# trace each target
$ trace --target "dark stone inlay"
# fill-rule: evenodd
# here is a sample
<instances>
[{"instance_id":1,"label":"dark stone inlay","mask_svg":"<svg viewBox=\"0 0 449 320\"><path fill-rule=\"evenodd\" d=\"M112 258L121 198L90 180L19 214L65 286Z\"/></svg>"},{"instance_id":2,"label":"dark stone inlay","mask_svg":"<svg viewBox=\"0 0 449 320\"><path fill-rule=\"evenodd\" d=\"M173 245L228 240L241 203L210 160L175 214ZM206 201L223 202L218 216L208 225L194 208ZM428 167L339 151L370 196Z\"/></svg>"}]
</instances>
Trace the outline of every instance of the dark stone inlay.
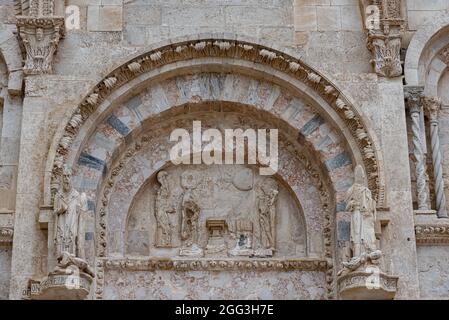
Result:
<instances>
[{"instance_id":1,"label":"dark stone inlay","mask_svg":"<svg viewBox=\"0 0 449 320\"><path fill-rule=\"evenodd\" d=\"M338 221L337 226L337 235L338 241L349 241L350 239L350 222L341 220L343 221Z\"/></svg>"},{"instance_id":2,"label":"dark stone inlay","mask_svg":"<svg viewBox=\"0 0 449 320\"><path fill-rule=\"evenodd\" d=\"M78 162L80 165L89 167L99 171L104 172L103 171L105 167L105 162L93 156L83 152L80 156Z\"/></svg>"},{"instance_id":3,"label":"dark stone inlay","mask_svg":"<svg viewBox=\"0 0 449 320\"><path fill-rule=\"evenodd\" d=\"M314 117L301 128L300 133L305 136L308 136L317 129L320 125L324 123L324 119L319 115L317 113Z\"/></svg>"},{"instance_id":4,"label":"dark stone inlay","mask_svg":"<svg viewBox=\"0 0 449 320\"><path fill-rule=\"evenodd\" d=\"M88 210L91 211L95 211L96 205L94 201L90 200L87 201L88 206Z\"/></svg>"},{"instance_id":5,"label":"dark stone inlay","mask_svg":"<svg viewBox=\"0 0 449 320\"><path fill-rule=\"evenodd\" d=\"M86 232L85 235L85 239L86 241L93 240L94 238L94 233L92 232Z\"/></svg>"},{"instance_id":6,"label":"dark stone inlay","mask_svg":"<svg viewBox=\"0 0 449 320\"><path fill-rule=\"evenodd\" d=\"M326 166L330 172L331 171L345 166L352 164L352 161L349 154L346 152L344 152L326 161Z\"/></svg>"},{"instance_id":7,"label":"dark stone inlay","mask_svg":"<svg viewBox=\"0 0 449 320\"><path fill-rule=\"evenodd\" d=\"M339 212L345 212L346 210L346 202L344 201L340 202L336 205L336 211Z\"/></svg>"},{"instance_id":8,"label":"dark stone inlay","mask_svg":"<svg viewBox=\"0 0 449 320\"><path fill-rule=\"evenodd\" d=\"M130 129L118 118L114 115L111 115L107 120L108 124L112 127L123 136L126 136L130 131Z\"/></svg>"}]
</instances>

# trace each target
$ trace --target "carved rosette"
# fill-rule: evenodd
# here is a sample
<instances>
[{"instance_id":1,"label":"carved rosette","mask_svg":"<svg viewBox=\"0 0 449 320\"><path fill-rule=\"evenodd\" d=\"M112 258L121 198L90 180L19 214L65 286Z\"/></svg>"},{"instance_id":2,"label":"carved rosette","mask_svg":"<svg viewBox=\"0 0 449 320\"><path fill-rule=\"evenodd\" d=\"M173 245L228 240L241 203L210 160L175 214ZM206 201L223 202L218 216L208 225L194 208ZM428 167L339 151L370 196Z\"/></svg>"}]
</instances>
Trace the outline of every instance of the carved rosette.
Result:
<instances>
[{"instance_id":1,"label":"carved rosette","mask_svg":"<svg viewBox=\"0 0 449 320\"><path fill-rule=\"evenodd\" d=\"M343 276L338 279L338 286L340 298L344 300L390 300L394 299L397 289L398 277L387 275L383 273L369 272L360 271L358 272L353 272Z\"/></svg>"},{"instance_id":2,"label":"carved rosette","mask_svg":"<svg viewBox=\"0 0 449 320\"><path fill-rule=\"evenodd\" d=\"M45 74L52 73L52 69L53 57L57 49L58 43L64 32L64 17L52 16L39 17L23 16L17 16L17 27L19 31L20 39L26 52L26 59L24 69L24 73L28 75L37 74Z\"/></svg>"}]
</instances>

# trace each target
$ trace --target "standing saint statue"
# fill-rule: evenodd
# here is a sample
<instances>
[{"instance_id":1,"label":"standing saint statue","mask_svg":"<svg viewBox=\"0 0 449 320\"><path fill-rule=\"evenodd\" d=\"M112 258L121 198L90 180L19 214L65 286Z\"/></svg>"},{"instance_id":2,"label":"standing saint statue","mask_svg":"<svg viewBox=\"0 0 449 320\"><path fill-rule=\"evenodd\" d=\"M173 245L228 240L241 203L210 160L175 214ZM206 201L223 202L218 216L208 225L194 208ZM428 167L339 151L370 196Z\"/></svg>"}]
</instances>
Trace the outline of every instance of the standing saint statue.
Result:
<instances>
[{"instance_id":1,"label":"standing saint statue","mask_svg":"<svg viewBox=\"0 0 449 320\"><path fill-rule=\"evenodd\" d=\"M203 255L203 250L198 246L199 234L199 217L201 209L196 200L193 193L196 186L196 179L195 175L189 172L185 172L181 178L182 186L184 189L181 205L181 238L183 242L183 246L180 251L180 255L187 256L196 256Z\"/></svg>"},{"instance_id":2,"label":"standing saint statue","mask_svg":"<svg viewBox=\"0 0 449 320\"><path fill-rule=\"evenodd\" d=\"M351 271L357 270L361 266L369 262L374 262L381 257L381 251L377 249L376 226L377 221L376 216L376 201L372 198L372 194L365 184L365 175L363 167L359 165L355 169L355 181L352 187L348 190L346 199L347 207L347 211L351 212L350 236L352 253L352 259L348 262L343 263L343 266Z\"/></svg>"},{"instance_id":3,"label":"standing saint statue","mask_svg":"<svg viewBox=\"0 0 449 320\"><path fill-rule=\"evenodd\" d=\"M84 237L85 233L84 228L85 220L88 210L87 201L87 197L85 193L80 193L70 186L71 171L65 168L63 174L61 183L62 185L56 194L54 200L55 226L55 239L57 258L61 257L64 253L85 260L84 241Z\"/></svg>"},{"instance_id":4,"label":"standing saint statue","mask_svg":"<svg viewBox=\"0 0 449 320\"><path fill-rule=\"evenodd\" d=\"M275 226L276 204L277 198L279 193L277 184L274 180L266 180L260 185L257 196L257 204L260 232L259 243L261 250L259 248L259 253L255 255L272 255L275 248Z\"/></svg>"},{"instance_id":5,"label":"standing saint statue","mask_svg":"<svg viewBox=\"0 0 449 320\"><path fill-rule=\"evenodd\" d=\"M169 215L176 212L175 208L170 202L170 192L168 183L167 178L168 175L166 171L160 171L157 175L157 179L160 184L160 188L157 192L155 203L156 231L156 246L161 247L172 247L172 235L173 227Z\"/></svg>"}]
</instances>

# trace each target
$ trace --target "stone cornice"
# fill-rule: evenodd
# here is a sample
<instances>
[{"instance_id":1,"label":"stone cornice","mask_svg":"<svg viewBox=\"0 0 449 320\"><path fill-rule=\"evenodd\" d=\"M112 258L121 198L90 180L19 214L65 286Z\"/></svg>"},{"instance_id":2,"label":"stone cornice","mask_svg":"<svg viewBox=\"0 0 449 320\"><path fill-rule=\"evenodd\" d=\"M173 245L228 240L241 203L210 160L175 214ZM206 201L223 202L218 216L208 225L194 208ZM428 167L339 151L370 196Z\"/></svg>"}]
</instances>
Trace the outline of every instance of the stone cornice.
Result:
<instances>
[{"instance_id":1,"label":"stone cornice","mask_svg":"<svg viewBox=\"0 0 449 320\"><path fill-rule=\"evenodd\" d=\"M449 245L449 224L428 224L424 225L419 225L415 226L416 242L417 244L430 245L436 245L440 244Z\"/></svg>"},{"instance_id":2,"label":"stone cornice","mask_svg":"<svg viewBox=\"0 0 449 320\"><path fill-rule=\"evenodd\" d=\"M318 259L308 259L304 258L288 259L231 259L227 258L219 259L212 259L202 258L194 259L172 258L149 258L145 259L133 258L125 258L121 259L103 259L97 261L97 266L101 265L107 269L111 269L133 271L150 271L159 270L192 271L289 271L293 270L306 271L327 271L327 264L326 260Z\"/></svg>"}]
</instances>

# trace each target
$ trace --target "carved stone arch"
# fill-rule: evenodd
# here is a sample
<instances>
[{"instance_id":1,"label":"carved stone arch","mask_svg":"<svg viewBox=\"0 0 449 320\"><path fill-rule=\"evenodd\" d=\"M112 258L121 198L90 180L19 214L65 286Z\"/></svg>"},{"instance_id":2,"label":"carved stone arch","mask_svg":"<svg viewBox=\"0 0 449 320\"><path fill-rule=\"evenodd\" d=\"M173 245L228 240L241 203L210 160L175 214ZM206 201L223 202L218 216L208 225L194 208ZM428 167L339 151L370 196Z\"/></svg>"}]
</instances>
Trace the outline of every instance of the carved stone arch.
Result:
<instances>
[{"instance_id":1,"label":"carved stone arch","mask_svg":"<svg viewBox=\"0 0 449 320\"><path fill-rule=\"evenodd\" d=\"M139 55L114 70L97 85L92 90L74 111L68 123L61 125L49 151L44 182L44 202L50 205L52 196L51 188L57 182L62 166L67 160L76 158L69 151L74 140L79 138L79 132L84 133L90 129L85 129L93 124L93 119L116 98L130 91L135 90L134 86L149 78L149 74L155 75L163 73L168 69L176 69L176 65L188 61L197 63L200 69L204 59L209 59L216 65L221 65L223 61L241 62L247 69L269 69L270 78L288 78L290 83L290 87L294 88L298 86L318 101L317 106L322 106L323 116L333 120L345 138L357 163L363 163L369 179L369 185L378 201L380 207L385 206L385 197L384 174L382 157L377 140L365 117L355 108L347 97L323 76L284 50L257 40L233 35L214 35L209 34L193 37L186 37L160 43L151 47L148 52Z\"/></svg>"},{"instance_id":2,"label":"carved stone arch","mask_svg":"<svg viewBox=\"0 0 449 320\"><path fill-rule=\"evenodd\" d=\"M120 237L108 237L108 223L110 199L115 183L111 177L119 175L125 164L120 158L134 155L141 147L146 132L162 112L169 112L181 108L200 106L204 102L232 103L243 114L248 114L251 108L258 111L251 114L275 119L277 127L285 129L297 143L308 147L304 163L305 171L315 172L315 194L320 197L320 213L315 215L323 218L320 236L324 241L324 247L318 258L309 263L314 268L326 269L327 295L334 296L335 232L335 212L345 210L344 193L352 183L353 167L357 164L363 164L367 173L369 187L377 199L380 207L385 206L383 163L379 145L368 122L347 97L323 76L292 55L255 40L233 36L215 35L203 36L158 44L145 53L138 55L111 72L98 84L90 92L72 112L66 123L61 124L49 152L44 183L44 206L51 206L53 189L57 186L63 165L74 167L73 186L87 193L90 199L91 224L96 225L97 248L91 248L95 259L99 259L96 272L101 273L104 268L116 265L128 267L128 260L111 262L107 248ZM223 87L216 97L208 91L193 94L192 84L205 84L204 79L217 77L237 90L228 95ZM130 103L147 88L154 102L146 107L143 119L130 115L124 106ZM187 95L170 100L166 91L176 80L188 86ZM106 134L111 131L110 147L95 148ZM102 279L97 279L97 297L102 298ZM251 89L250 83L258 83L266 91ZM301 267L310 265L302 261L293 263ZM238 87L235 81L243 81L247 86Z\"/></svg>"},{"instance_id":3,"label":"carved stone arch","mask_svg":"<svg viewBox=\"0 0 449 320\"><path fill-rule=\"evenodd\" d=\"M22 93L23 83L23 70L22 53L17 38L9 28L6 28L0 32L0 52L6 64L8 73L8 93L12 95L19 95Z\"/></svg>"},{"instance_id":4,"label":"carved stone arch","mask_svg":"<svg viewBox=\"0 0 449 320\"><path fill-rule=\"evenodd\" d=\"M428 96L438 96L438 85L447 68L449 62L445 53L449 52L449 9L438 14L419 28L413 37L407 50L404 69L405 69L405 77L406 85L411 86L419 86L424 87L424 94Z\"/></svg>"}]
</instances>

